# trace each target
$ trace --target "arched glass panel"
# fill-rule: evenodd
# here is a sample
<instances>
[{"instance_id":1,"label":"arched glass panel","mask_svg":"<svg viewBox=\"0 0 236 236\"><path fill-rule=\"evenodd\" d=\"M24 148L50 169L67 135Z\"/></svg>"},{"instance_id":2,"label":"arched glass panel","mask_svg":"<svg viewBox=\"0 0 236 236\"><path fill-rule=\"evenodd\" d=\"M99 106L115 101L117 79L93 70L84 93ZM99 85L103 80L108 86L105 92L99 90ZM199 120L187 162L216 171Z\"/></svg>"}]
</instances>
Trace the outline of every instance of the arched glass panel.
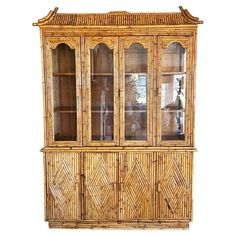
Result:
<instances>
[{"instance_id":1,"label":"arched glass panel","mask_svg":"<svg viewBox=\"0 0 236 236\"><path fill-rule=\"evenodd\" d=\"M94 49L90 49L90 54L91 62L90 60L91 69L90 74L91 72L91 135L92 140L114 140L114 83L113 60L113 49L109 49L106 44L100 42Z\"/></svg>"},{"instance_id":2,"label":"arched glass panel","mask_svg":"<svg viewBox=\"0 0 236 236\"><path fill-rule=\"evenodd\" d=\"M162 90L161 99L162 121L161 132L161 136L162 140L185 140L185 97L186 75L186 50L178 43L173 43L168 46L168 48L163 50L162 61L162 77L161 92Z\"/></svg>"},{"instance_id":3,"label":"arched glass panel","mask_svg":"<svg viewBox=\"0 0 236 236\"><path fill-rule=\"evenodd\" d=\"M53 91L53 101L54 123L54 141L73 141L77 140L77 133L76 110L76 76L75 72L76 68L75 63L75 50L70 48L69 46L63 43L58 45L55 49L52 49L52 59Z\"/></svg>"},{"instance_id":4,"label":"arched glass panel","mask_svg":"<svg viewBox=\"0 0 236 236\"><path fill-rule=\"evenodd\" d=\"M125 50L125 140L147 140L147 93L148 65L148 50L144 48L141 44L135 43Z\"/></svg>"}]
</instances>

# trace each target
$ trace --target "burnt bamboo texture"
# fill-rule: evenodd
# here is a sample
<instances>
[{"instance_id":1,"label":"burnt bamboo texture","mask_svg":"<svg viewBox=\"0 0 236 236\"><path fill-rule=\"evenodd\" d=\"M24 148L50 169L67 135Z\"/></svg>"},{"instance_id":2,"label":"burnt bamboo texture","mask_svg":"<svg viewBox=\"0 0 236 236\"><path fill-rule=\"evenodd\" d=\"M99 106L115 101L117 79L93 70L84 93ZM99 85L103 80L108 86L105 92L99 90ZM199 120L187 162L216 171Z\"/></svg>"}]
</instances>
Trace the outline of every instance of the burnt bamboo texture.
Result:
<instances>
[{"instance_id":1,"label":"burnt bamboo texture","mask_svg":"<svg viewBox=\"0 0 236 236\"><path fill-rule=\"evenodd\" d=\"M111 12L104 14L86 14L58 13L58 7L32 25L40 27L42 56L43 79L44 119L45 126L43 155L44 153L45 219L52 228L188 228L192 217L192 191L194 140L195 88L196 52L197 25L204 23L190 14L187 10L180 7L180 11L171 13L145 13ZM173 111L174 103L168 104L173 110L163 109L163 88L169 84L166 90L172 89L172 95L166 99L172 99L177 90L171 81L181 77L185 78L183 94L185 98L183 107ZM173 134L170 139L163 138L162 129L168 134L177 128L177 117L183 124L181 139L176 139ZM163 57L168 47L173 46L185 52L184 57L179 57L167 50L170 60ZM174 64L171 72L164 71L163 63L169 64L174 60L185 61L184 67ZM145 106L135 83L142 80L146 83L139 86L146 95ZM164 127L162 119L167 119Z\"/></svg>"},{"instance_id":2,"label":"burnt bamboo texture","mask_svg":"<svg viewBox=\"0 0 236 236\"><path fill-rule=\"evenodd\" d=\"M46 220L57 220L61 219L65 220L78 219L78 221L81 217L81 204L80 206L81 198L81 194L80 185L81 187L80 178L80 153L73 153L58 152L54 153L47 153L45 158L46 182L45 191L46 189Z\"/></svg>"}]
</instances>

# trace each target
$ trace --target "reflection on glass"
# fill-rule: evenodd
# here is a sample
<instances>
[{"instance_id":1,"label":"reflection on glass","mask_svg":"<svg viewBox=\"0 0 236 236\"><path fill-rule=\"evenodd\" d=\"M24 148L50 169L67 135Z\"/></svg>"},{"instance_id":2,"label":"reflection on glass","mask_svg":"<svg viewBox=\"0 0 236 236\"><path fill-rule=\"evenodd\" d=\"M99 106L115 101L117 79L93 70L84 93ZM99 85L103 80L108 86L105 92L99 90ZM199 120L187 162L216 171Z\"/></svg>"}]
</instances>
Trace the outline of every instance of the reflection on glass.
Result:
<instances>
[{"instance_id":1,"label":"reflection on glass","mask_svg":"<svg viewBox=\"0 0 236 236\"><path fill-rule=\"evenodd\" d=\"M147 49L144 49L142 45L135 43L125 50L125 140L147 140L147 80L148 76L147 71Z\"/></svg>"},{"instance_id":2,"label":"reflection on glass","mask_svg":"<svg viewBox=\"0 0 236 236\"><path fill-rule=\"evenodd\" d=\"M91 60L91 128L92 140L114 140L114 115L113 86L113 50L109 49L105 44L101 43L94 48L90 50Z\"/></svg>"},{"instance_id":3,"label":"reflection on glass","mask_svg":"<svg viewBox=\"0 0 236 236\"><path fill-rule=\"evenodd\" d=\"M164 50L162 57L162 72L186 72L186 56L185 49L178 43L173 43L169 45L167 49Z\"/></svg>"},{"instance_id":4,"label":"reflection on glass","mask_svg":"<svg viewBox=\"0 0 236 236\"><path fill-rule=\"evenodd\" d=\"M76 110L76 92L75 59L75 50L69 48L69 46L65 44L61 44L56 47L57 48L52 50L52 62L53 84L53 101L54 123L54 141L73 141L77 139Z\"/></svg>"},{"instance_id":5,"label":"reflection on glass","mask_svg":"<svg viewBox=\"0 0 236 236\"><path fill-rule=\"evenodd\" d=\"M162 81L161 90L162 94L161 97L162 121L161 134L162 140L185 140L185 101L186 67L186 53L184 48L178 43L172 43L168 48L163 51L162 74Z\"/></svg>"}]
</instances>

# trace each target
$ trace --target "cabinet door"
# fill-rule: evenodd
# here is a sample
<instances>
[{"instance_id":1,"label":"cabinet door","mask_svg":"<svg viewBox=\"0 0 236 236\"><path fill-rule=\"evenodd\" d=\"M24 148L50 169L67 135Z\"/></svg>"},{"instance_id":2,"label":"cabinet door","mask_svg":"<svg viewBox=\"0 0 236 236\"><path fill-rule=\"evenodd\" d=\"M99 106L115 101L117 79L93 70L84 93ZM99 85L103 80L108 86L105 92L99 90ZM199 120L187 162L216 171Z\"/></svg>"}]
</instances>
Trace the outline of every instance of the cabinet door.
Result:
<instances>
[{"instance_id":1,"label":"cabinet door","mask_svg":"<svg viewBox=\"0 0 236 236\"><path fill-rule=\"evenodd\" d=\"M120 144L128 146L139 145L151 145L153 132L152 131L152 92L153 68L152 70L153 62L153 37L122 37L120 40L121 45L120 46L120 100Z\"/></svg>"},{"instance_id":2,"label":"cabinet door","mask_svg":"<svg viewBox=\"0 0 236 236\"><path fill-rule=\"evenodd\" d=\"M46 220L81 220L81 194L80 187L81 183L80 178L80 153L64 152L51 152L49 153L45 153L45 160L44 164L45 168L45 186L46 214Z\"/></svg>"},{"instance_id":3,"label":"cabinet door","mask_svg":"<svg viewBox=\"0 0 236 236\"><path fill-rule=\"evenodd\" d=\"M83 219L94 220L116 220L118 213L118 205L117 176L117 172L118 168L117 161L118 154L114 153L84 153L83 164L83 174L84 178L83 191Z\"/></svg>"},{"instance_id":4,"label":"cabinet door","mask_svg":"<svg viewBox=\"0 0 236 236\"><path fill-rule=\"evenodd\" d=\"M157 110L159 121L158 119L157 131L158 143L162 145L190 145L194 133L189 131L194 129L191 125L191 118L194 114L193 113L194 106L193 87L194 77L193 79L192 52L192 38L186 37L179 37L167 36L165 37L159 37L158 46L158 79L158 87L159 91L158 96L159 101Z\"/></svg>"},{"instance_id":5,"label":"cabinet door","mask_svg":"<svg viewBox=\"0 0 236 236\"><path fill-rule=\"evenodd\" d=\"M84 89L85 110L86 122L83 126L87 128L84 131L85 140L86 144L91 146L114 145L118 145L118 96L117 67L118 43L117 38L93 38L85 38L85 57L84 70L86 79Z\"/></svg>"},{"instance_id":6,"label":"cabinet door","mask_svg":"<svg viewBox=\"0 0 236 236\"><path fill-rule=\"evenodd\" d=\"M154 215L155 210L154 203L154 184L156 171L155 166L155 157L153 153L121 153L119 159L119 179L121 187L119 193L119 220L129 220L150 219L154 219Z\"/></svg>"},{"instance_id":7,"label":"cabinet door","mask_svg":"<svg viewBox=\"0 0 236 236\"><path fill-rule=\"evenodd\" d=\"M46 65L45 63L46 76L45 87L46 97L45 101L46 105L46 116L45 120L46 124L46 145L81 145L82 136L81 131L82 122L81 117L81 101L80 68L80 45L78 39L69 39L57 38L55 39L46 40Z\"/></svg>"},{"instance_id":8,"label":"cabinet door","mask_svg":"<svg viewBox=\"0 0 236 236\"><path fill-rule=\"evenodd\" d=\"M157 169L158 193L156 199L156 206L157 218L162 219L191 219L192 207L192 162L193 154L190 152L163 152L158 154L157 165Z\"/></svg>"}]
</instances>

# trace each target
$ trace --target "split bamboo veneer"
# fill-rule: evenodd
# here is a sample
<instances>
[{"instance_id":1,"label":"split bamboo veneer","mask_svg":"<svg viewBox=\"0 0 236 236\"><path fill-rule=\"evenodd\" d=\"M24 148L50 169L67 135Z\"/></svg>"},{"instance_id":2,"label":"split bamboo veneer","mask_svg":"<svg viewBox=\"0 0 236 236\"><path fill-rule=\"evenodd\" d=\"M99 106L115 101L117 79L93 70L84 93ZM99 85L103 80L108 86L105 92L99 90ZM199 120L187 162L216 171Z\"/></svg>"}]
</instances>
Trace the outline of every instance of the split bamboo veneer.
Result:
<instances>
[{"instance_id":1,"label":"split bamboo veneer","mask_svg":"<svg viewBox=\"0 0 236 236\"><path fill-rule=\"evenodd\" d=\"M51 228L187 228L192 218L192 189L194 141L195 81L197 39L197 26L203 22L190 14L187 10L180 7L180 11L175 13L148 13L110 12L106 14L80 14L58 13L58 7L32 25L40 27L42 56L45 139L45 146L42 150L44 156L45 190L45 218Z\"/></svg>"}]
</instances>

